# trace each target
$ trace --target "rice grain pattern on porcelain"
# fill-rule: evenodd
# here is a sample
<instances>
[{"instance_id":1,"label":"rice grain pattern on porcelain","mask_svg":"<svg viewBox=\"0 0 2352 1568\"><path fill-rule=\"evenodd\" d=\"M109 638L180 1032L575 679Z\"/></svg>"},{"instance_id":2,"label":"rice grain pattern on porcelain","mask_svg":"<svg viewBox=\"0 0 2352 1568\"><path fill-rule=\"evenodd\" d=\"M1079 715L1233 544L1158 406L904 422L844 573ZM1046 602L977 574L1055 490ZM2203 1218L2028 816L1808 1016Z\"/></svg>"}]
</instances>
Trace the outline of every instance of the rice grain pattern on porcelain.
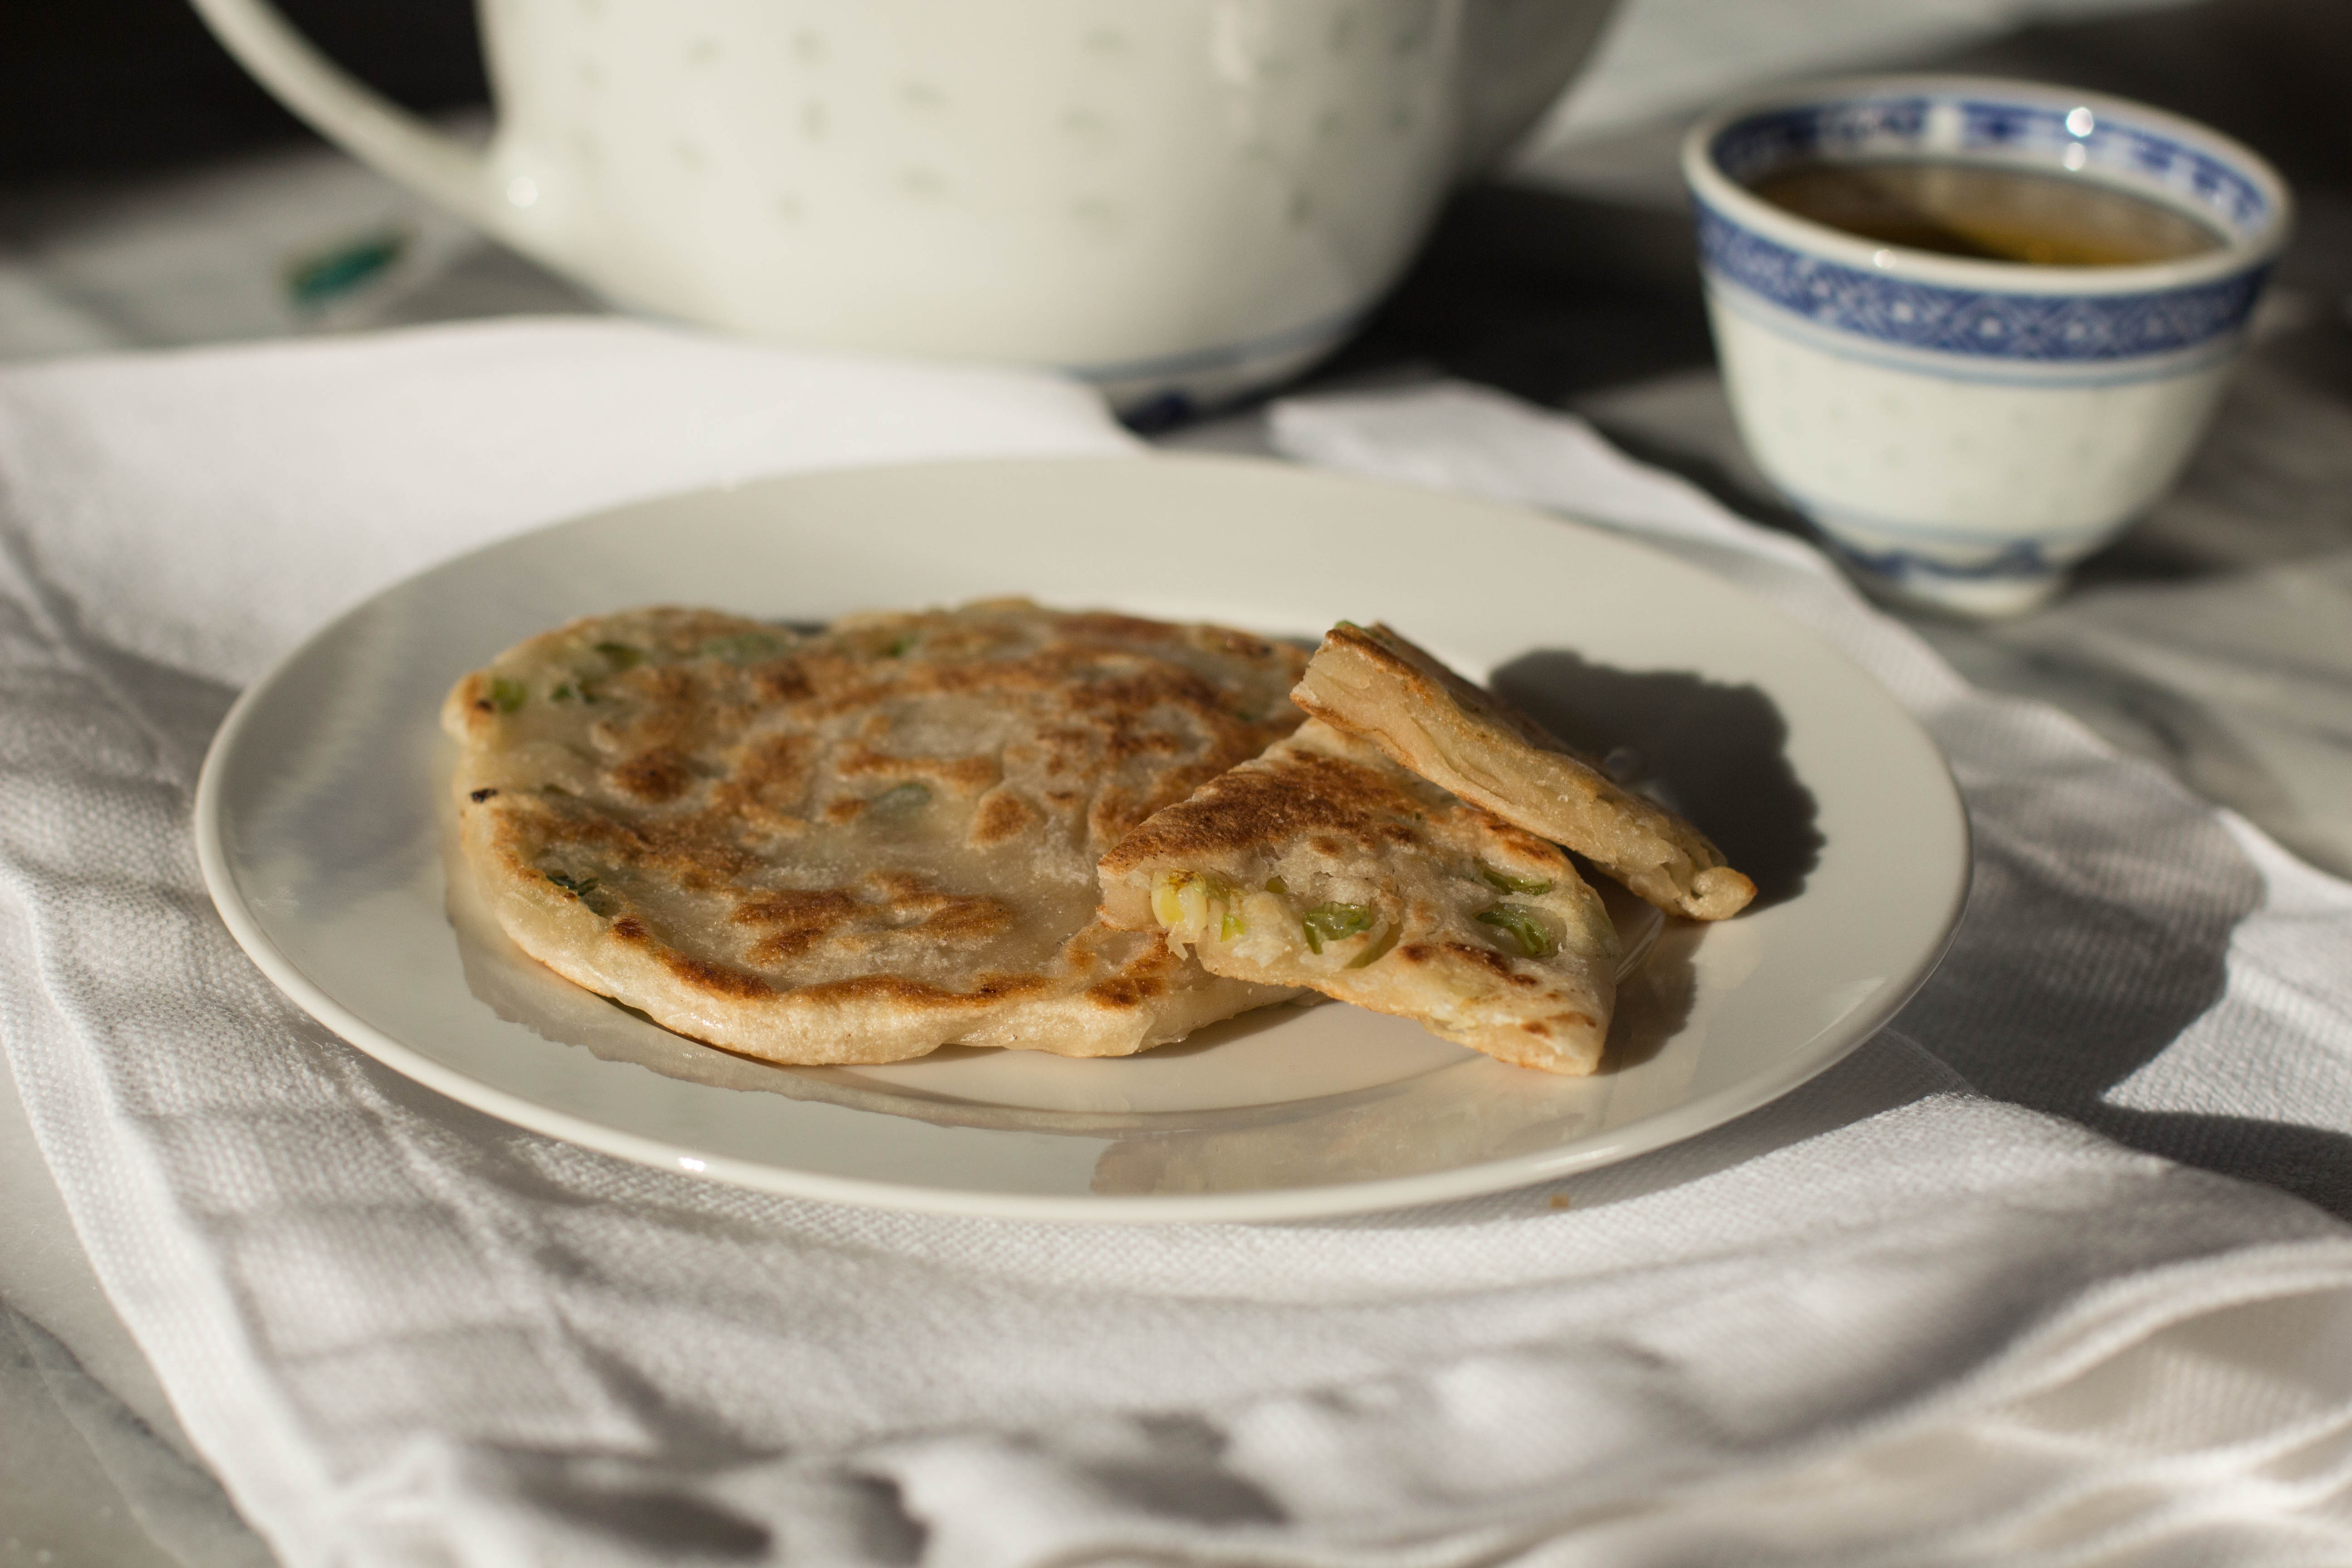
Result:
<instances>
[{"instance_id":1,"label":"rice grain pattern on porcelain","mask_svg":"<svg viewBox=\"0 0 2352 1568\"><path fill-rule=\"evenodd\" d=\"M349 78L299 35L269 0L194 0L221 41L283 101L356 155L625 309L803 345L1056 366L1087 378L1129 411L1214 403L1286 377L1333 349L1403 270L1454 182L1491 160L1548 107L1592 47L1611 0L479 0L498 122L486 148L461 144Z\"/></svg>"},{"instance_id":2,"label":"rice grain pattern on porcelain","mask_svg":"<svg viewBox=\"0 0 2352 1568\"><path fill-rule=\"evenodd\" d=\"M1683 145L1683 170L1695 203L1709 313L1727 389L1744 441L1762 471L1815 521L1865 583L1893 596L1974 616L2018 613L2049 598L2073 563L2111 539L2172 486L2209 420L2292 218L2285 185L2261 157L2220 133L2137 103L2058 87L1979 79L1877 76L1794 86L1716 113L1693 129ZM1753 195L1757 182L1797 165L1941 162L2063 176L2114 188L2191 216L2221 237L2219 248L2180 260L2109 267L2059 267L1960 258L1885 244L1798 216Z\"/></svg>"}]
</instances>

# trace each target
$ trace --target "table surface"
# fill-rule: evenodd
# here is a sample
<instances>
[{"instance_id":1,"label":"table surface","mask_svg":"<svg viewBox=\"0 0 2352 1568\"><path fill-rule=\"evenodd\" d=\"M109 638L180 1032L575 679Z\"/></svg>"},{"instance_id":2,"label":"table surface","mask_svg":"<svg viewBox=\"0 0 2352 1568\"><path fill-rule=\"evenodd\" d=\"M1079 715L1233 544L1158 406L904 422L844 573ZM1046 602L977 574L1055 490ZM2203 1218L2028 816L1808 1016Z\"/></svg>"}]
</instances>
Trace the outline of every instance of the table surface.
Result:
<instances>
[{"instance_id":1,"label":"table surface","mask_svg":"<svg viewBox=\"0 0 2352 1568\"><path fill-rule=\"evenodd\" d=\"M2052 701L2326 869L2352 876L2352 163L2336 94L2352 78L2352 20L2335 0L2218 0L2023 29L1953 47L1898 29L1837 63L1927 65L2071 82L2152 100L2231 130L2278 162L2297 189L2299 232L2254 326L2254 345L2211 434L2176 493L2085 568L2065 599L2024 619L1984 626L1907 617L1949 660L1981 686ZM1802 531L1745 458L1712 364L1674 156L1681 116L1642 118L1605 91L1580 120L1497 182L1462 194L1419 265L1361 335L1302 391L1466 377L1581 414L1634 454L1684 473L1751 519ZM303 146L163 175L0 195L0 360L596 307L568 287L321 147ZM0 1107L0 1564L265 1564L272 1560L186 1443L155 1378L91 1274L10 1087ZM363 246L389 231L406 236L400 258L348 293L298 300L285 288L288 262ZM1154 436L1170 447L1266 451L1263 413L1250 407ZM1681 72L1690 91L1721 90L1737 66L1689 67ZM1664 50L1647 33L1622 50L1628 77ZM1696 34L1705 5L1652 8Z\"/></svg>"}]
</instances>

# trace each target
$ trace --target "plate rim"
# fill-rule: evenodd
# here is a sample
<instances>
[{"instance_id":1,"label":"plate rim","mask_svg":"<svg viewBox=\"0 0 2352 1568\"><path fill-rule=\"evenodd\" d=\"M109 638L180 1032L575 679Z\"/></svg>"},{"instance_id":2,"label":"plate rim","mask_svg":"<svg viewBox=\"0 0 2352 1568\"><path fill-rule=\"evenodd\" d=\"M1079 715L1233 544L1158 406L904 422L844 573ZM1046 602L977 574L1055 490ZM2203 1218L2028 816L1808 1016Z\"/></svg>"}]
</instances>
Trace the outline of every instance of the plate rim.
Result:
<instances>
[{"instance_id":1,"label":"plate rim","mask_svg":"<svg viewBox=\"0 0 2352 1568\"><path fill-rule=\"evenodd\" d=\"M1135 455L968 457L812 469L622 501L517 531L404 574L327 619L240 691L206 748L193 801L195 848L205 889L233 939L274 986L338 1037L394 1071L463 1106L534 1132L653 1168L789 1197L944 1216L1066 1223L1274 1223L1394 1211L1511 1191L1633 1158L1699 1136L1772 1102L1828 1070L1874 1036L1935 973L1954 941L1974 884L1973 827L1948 756L1887 686L1814 628L1737 583L1666 555L1675 567L1705 575L1870 682L1933 758L1956 835L1959 872L1942 910L1938 935L1901 975L1889 975L1868 1002L1843 1015L1767 1068L1609 1131L1558 1148L1392 1177L1211 1193L1036 1194L845 1176L697 1150L543 1105L445 1063L361 1017L303 972L269 934L245 898L226 844L225 778L246 727L275 686L383 598L423 577L517 542L622 512L818 479L947 468L1096 468L1142 463L1256 470L1416 495L1591 532L1613 544L1664 556L1646 540L1572 514L1244 455L1156 451Z\"/></svg>"}]
</instances>

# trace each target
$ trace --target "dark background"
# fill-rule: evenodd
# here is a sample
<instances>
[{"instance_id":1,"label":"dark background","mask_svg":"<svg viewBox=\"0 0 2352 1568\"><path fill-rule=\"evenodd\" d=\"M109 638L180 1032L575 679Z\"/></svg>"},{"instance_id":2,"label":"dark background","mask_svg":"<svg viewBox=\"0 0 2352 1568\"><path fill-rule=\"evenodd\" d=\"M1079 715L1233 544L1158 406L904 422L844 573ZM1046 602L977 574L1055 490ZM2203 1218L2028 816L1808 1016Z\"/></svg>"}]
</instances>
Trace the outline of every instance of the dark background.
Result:
<instances>
[{"instance_id":1,"label":"dark background","mask_svg":"<svg viewBox=\"0 0 2352 1568\"><path fill-rule=\"evenodd\" d=\"M0 186L163 167L311 135L224 53L184 0L0 0ZM438 110L485 101L487 91L469 0L279 0L280 9L320 47L389 95L415 109Z\"/></svg>"},{"instance_id":2,"label":"dark background","mask_svg":"<svg viewBox=\"0 0 2352 1568\"><path fill-rule=\"evenodd\" d=\"M215 46L184 0L0 0L0 184L182 163L308 134ZM2127 92L2215 124L2263 149L2291 176L2341 170L2352 134L2352 6L2344 0L2210 0L2175 10L2063 26L2042 26L1960 58L1969 67L2062 79L2084 87ZM484 101L487 90L468 0L279 0L280 7L315 43L388 94L415 109L445 109Z\"/></svg>"}]
</instances>

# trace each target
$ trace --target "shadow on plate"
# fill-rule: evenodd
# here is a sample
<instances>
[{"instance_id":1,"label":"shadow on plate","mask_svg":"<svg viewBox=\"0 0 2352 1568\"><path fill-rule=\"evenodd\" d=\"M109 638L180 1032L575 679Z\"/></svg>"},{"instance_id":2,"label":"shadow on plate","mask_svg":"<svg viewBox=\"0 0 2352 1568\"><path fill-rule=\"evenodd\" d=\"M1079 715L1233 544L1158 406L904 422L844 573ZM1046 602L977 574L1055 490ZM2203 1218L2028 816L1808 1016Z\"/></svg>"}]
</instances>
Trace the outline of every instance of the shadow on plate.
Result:
<instances>
[{"instance_id":1,"label":"shadow on plate","mask_svg":"<svg viewBox=\"0 0 2352 1568\"><path fill-rule=\"evenodd\" d=\"M1817 803L1787 758L1788 724L1769 697L1755 686L1722 684L1688 672L1623 670L1589 661L1572 651L1538 649L1496 668L1489 682L1496 693L1530 714L1571 745L1610 760L1612 773L1696 824L1759 888L1754 908L1765 908L1798 896L1825 842L1817 826Z\"/></svg>"},{"instance_id":2,"label":"shadow on plate","mask_svg":"<svg viewBox=\"0 0 2352 1568\"><path fill-rule=\"evenodd\" d=\"M1620 1073L1651 1060L1688 1023L1697 990L1694 956L1706 930L1702 923L1679 919L1662 921L1645 957L1620 980L1601 1074Z\"/></svg>"}]
</instances>

